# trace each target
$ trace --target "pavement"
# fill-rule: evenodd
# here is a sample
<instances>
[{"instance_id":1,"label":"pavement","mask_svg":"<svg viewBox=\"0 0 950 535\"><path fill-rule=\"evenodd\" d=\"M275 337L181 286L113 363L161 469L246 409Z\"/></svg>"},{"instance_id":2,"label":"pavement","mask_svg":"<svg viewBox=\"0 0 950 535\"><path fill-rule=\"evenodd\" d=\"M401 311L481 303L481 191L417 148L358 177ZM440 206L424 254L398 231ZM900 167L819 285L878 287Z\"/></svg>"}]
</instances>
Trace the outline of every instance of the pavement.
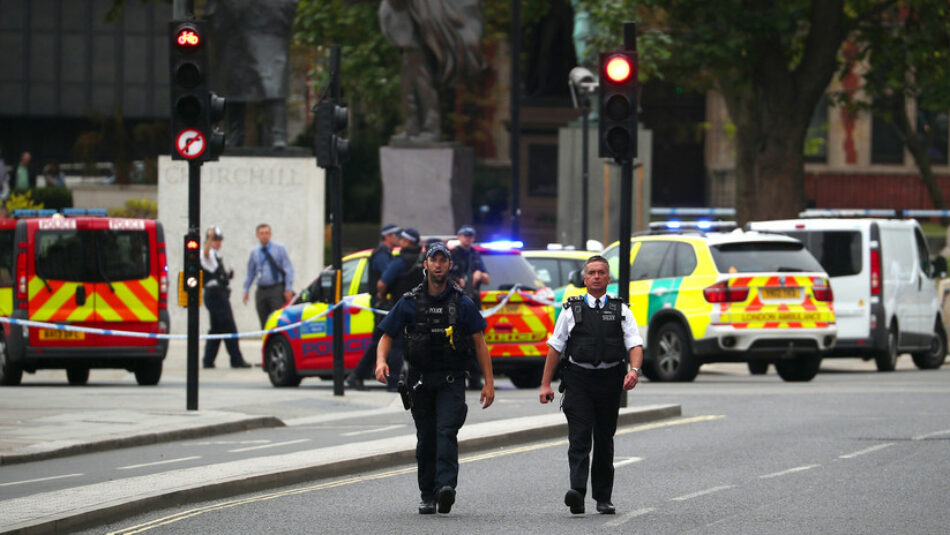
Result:
<instances>
[{"instance_id":1,"label":"pavement","mask_svg":"<svg viewBox=\"0 0 950 535\"><path fill-rule=\"evenodd\" d=\"M332 382L306 378L299 388L273 388L261 368L231 369L222 346L215 369L199 371L198 410L186 410L186 362L184 341L172 340L161 383L155 387L138 387L132 374L122 370L92 370L89 382L102 388L68 386L64 370L47 370L25 375L21 387L3 387L0 399L0 465L11 464L175 440L190 439L265 427L311 424L315 422L403 412L398 396L379 388L333 396ZM407 435L216 464L118 480L0 501L0 533L63 533L164 507L246 493L318 479L414 463L415 436ZM536 402L526 414L523 404L501 404L497 402L489 411L472 411L458 438L462 453L566 436L566 423L559 411L541 410ZM682 415L679 404L628 407L621 410L620 425L631 425ZM260 362L260 341L240 340L242 351L248 362Z\"/></svg>"}]
</instances>

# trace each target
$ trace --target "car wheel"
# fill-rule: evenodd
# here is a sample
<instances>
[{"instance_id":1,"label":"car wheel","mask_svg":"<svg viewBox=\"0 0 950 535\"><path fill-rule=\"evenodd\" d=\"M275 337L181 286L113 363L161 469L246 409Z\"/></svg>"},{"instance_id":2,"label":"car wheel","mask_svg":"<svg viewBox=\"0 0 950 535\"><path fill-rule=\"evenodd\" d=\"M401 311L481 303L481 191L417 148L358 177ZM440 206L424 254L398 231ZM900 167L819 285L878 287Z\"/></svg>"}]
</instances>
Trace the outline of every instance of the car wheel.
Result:
<instances>
[{"instance_id":1,"label":"car wheel","mask_svg":"<svg viewBox=\"0 0 950 535\"><path fill-rule=\"evenodd\" d=\"M805 382L810 381L817 375L822 358L819 354L799 356L790 359L779 360L775 364L776 370L778 374L784 381L791 382Z\"/></svg>"},{"instance_id":2,"label":"car wheel","mask_svg":"<svg viewBox=\"0 0 950 535\"><path fill-rule=\"evenodd\" d=\"M543 371L543 367L531 367L512 371L507 374L509 378L515 387L521 389L531 389L540 387L542 379Z\"/></svg>"},{"instance_id":3,"label":"car wheel","mask_svg":"<svg viewBox=\"0 0 950 535\"><path fill-rule=\"evenodd\" d=\"M768 372L769 362L765 361L759 361L757 360L748 362L748 368L751 375L764 375Z\"/></svg>"},{"instance_id":4,"label":"car wheel","mask_svg":"<svg viewBox=\"0 0 950 535\"><path fill-rule=\"evenodd\" d=\"M674 322L668 322L659 327L654 336L655 342L651 341L648 350L651 358L644 365L645 374L649 379L659 381L675 381L686 382L693 381L698 373L699 365L691 350L690 339L681 325Z\"/></svg>"},{"instance_id":5,"label":"car wheel","mask_svg":"<svg viewBox=\"0 0 950 535\"><path fill-rule=\"evenodd\" d=\"M293 353L289 344L285 338L276 335L267 343L266 357L268 376L273 386L280 387L291 387L299 385L302 379L296 372Z\"/></svg>"},{"instance_id":6,"label":"car wheel","mask_svg":"<svg viewBox=\"0 0 950 535\"><path fill-rule=\"evenodd\" d=\"M163 369L163 361L161 360L152 362L152 361L142 363L137 366L134 371L137 383L142 386L153 386L159 384Z\"/></svg>"},{"instance_id":7,"label":"car wheel","mask_svg":"<svg viewBox=\"0 0 950 535\"><path fill-rule=\"evenodd\" d=\"M882 352L875 356L875 360L878 372L889 372L895 370L898 357L897 340L897 330L893 327L888 331L887 346L886 351Z\"/></svg>"},{"instance_id":8,"label":"car wheel","mask_svg":"<svg viewBox=\"0 0 950 535\"><path fill-rule=\"evenodd\" d=\"M90 371L88 367L80 366L71 366L66 368L67 379L70 385L86 385L88 382Z\"/></svg>"},{"instance_id":9,"label":"car wheel","mask_svg":"<svg viewBox=\"0 0 950 535\"><path fill-rule=\"evenodd\" d=\"M6 340L0 335L0 385L9 386L15 386L21 383L23 371L19 365L9 362L8 358Z\"/></svg>"},{"instance_id":10,"label":"car wheel","mask_svg":"<svg viewBox=\"0 0 950 535\"><path fill-rule=\"evenodd\" d=\"M941 367L946 358L947 350L947 337L943 328L938 322L935 326L935 334L927 351L912 353L912 357L915 364L921 370L937 369Z\"/></svg>"}]
</instances>

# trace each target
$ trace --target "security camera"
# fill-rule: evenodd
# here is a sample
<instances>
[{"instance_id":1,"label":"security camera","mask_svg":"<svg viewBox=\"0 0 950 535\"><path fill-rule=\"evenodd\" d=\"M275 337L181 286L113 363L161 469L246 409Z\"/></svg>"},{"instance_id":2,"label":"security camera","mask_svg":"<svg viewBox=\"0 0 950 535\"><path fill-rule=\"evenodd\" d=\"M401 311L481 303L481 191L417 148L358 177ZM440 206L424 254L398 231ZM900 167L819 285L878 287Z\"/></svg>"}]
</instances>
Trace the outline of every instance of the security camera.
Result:
<instances>
[{"instance_id":1,"label":"security camera","mask_svg":"<svg viewBox=\"0 0 950 535\"><path fill-rule=\"evenodd\" d=\"M568 80L574 107L576 108L580 107L578 103L579 98L584 99L598 88L598 83L593 73L589 70L580 66L576 66L570 71Z\"/></svg>"}]
</instances>

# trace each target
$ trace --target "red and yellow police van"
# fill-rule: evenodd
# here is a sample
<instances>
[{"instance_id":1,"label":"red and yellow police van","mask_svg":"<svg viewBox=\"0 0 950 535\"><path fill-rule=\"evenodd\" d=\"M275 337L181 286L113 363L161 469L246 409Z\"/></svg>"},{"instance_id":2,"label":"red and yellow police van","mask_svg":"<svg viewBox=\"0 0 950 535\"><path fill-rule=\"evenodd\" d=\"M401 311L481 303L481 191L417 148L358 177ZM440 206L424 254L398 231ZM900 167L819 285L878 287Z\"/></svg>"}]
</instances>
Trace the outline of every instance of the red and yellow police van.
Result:
<instances>
[{"instance_id":1,"label":"red and yellow police van","mask_svg":"<svg viewBox=\"0 0 950 535\"><path fill-rule=\"evenodd\" d=\"M3 314L15 319L112 331L129 331L151 335L168 333L167 291L168 285L165 239L161 223L153 220L105 217L105 210L65 209L62 214L49 210L26 210L16 213L16 219L0 221L0 307ZM139 385L156 385L160 379L169 341L151 336L126 336L103 332L86 332L3 322L0 346L0 385L19 385L24 371L32 373L39 369L65 369L70 384L86 384L90 368L117 368L132 371Z\"/></svg>"}]
</instances>

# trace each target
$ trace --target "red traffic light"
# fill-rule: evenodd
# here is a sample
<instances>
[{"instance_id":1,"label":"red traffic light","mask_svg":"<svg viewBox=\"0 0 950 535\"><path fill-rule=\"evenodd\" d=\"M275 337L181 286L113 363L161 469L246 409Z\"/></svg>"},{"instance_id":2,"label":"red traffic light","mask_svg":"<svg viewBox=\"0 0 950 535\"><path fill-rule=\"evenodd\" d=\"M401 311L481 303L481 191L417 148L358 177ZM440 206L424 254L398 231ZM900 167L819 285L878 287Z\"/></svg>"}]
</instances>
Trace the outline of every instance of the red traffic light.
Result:
<instances>
[{"instance_id":1,"label":"red traffic light","mask_svg":"<svg viewBox=\"0 0 950 535\"><path fill-rule=\"evenodd\" d=\"M196 239L188 239L186 242L186 249L193 250L197 250L199 247L199 241Z\"/></svg>"},{"instance_id":2,"label":"red traffic light","mask_svg":"<svg viewBox=\"0 0 950 535\"><path fill-rule=\"evenodd\" d=\"M617 55L608 59L605 68L605 73L608 79L614 83L624 83L630 78L633 73L633 67L626 56Z\"/></svg>"},{"instance_id":3,"label":"red traffic light","mask_svg":"<svg viewBox=\"0 0 950 535\"><path fill-rule=\"evenodd\" d=\"M175 44L180 50L187 51L197 49L202 43L201 37L195 28L186 25L177 31L175 39Z\"/></svg>"}]
</instances>

